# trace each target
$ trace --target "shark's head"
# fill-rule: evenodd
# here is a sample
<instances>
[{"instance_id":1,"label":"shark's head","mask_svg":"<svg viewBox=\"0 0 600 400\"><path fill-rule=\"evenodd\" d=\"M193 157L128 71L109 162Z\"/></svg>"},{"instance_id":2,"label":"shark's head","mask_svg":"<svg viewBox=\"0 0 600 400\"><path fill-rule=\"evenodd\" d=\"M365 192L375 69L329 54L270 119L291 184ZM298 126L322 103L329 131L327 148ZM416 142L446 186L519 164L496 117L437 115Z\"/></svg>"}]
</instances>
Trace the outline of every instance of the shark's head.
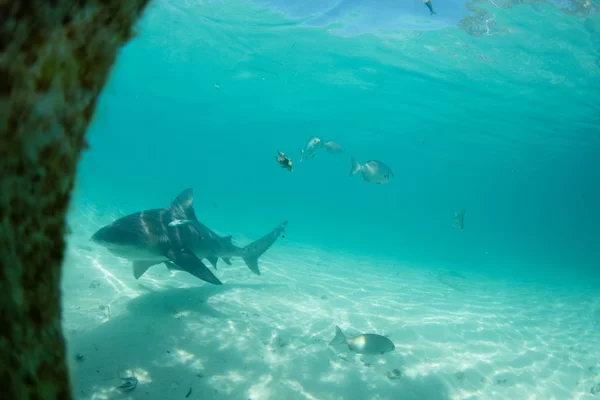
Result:
<instances>
[{"instance_id":1,"label":"shark's head","mask_svg":"<svg viewBox=\"0 0 600 400\"><path fill-rule=\"evenodd\" d=\"M105 248L110 252L115 255L129 259L137 259L136 254L140 253L141 248L139 239L137 239L134 233L120 226L111 224L100 229L89 239L94 243Z\"/></svg>"},{"instance_id":2,"label":"shark's head","mask_svg":"<svg viewBox=\"0 0 600 400\"><path fill-rule=\"evenodd\" d=\"M179 251L183 248L194 249L203 245L202 236L192 221L197 221L193 208L193 198L192 189L186 189L166 208L146 210L128 215L118 219L112 223L99 229L91 238L92 242L107 249L115 255L135 261L150 261L164 258L166 254L175 251ZM180 221L187 221L183 225Z\"/></svg>"},{"instance_id":3,"label":"shark's head","mask_svg":"<svg viewBox=\"0 0 600 400\"><path fill-rule=\"evenodd\" d=\"M112 224L101 228L90 238L92 242L106 248L115 248L132 246L138 244L139 240L134 232L122 226Z\"/></svg>"},{"instance_id":4,"label":"shark's head","mask_svg":"<svg viewBox=\"0 0 600 400\"><path fill-rule=\"evenodd\" d=\"M111 224L103 227L93 234L90 240L96 244L101 246L118 255L133 259L141 256L159 243L168 241L167 232L167 227L170 217L168 209L150 210L126 216L115 221Z\"/></svg>"}]
</instances>

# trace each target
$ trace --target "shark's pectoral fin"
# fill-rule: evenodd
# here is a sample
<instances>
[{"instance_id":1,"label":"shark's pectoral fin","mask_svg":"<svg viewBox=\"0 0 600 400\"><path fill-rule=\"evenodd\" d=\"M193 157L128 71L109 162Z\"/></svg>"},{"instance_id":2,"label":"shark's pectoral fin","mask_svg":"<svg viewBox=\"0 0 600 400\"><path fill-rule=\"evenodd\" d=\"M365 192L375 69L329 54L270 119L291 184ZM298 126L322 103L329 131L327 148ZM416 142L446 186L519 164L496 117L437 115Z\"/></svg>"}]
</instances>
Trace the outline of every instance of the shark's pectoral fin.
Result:
<instances>
[{"instance_id":1,"label":"shark's pectoral fin","mask_svg":"<svg viewBox=\"0 0 600 400\"><path fill-rule=\"evenodd\" d=\"M134 261L133 264L133 274L136 280L140 278L149 268L157 263L153 261Z\"/></svg>"},{"instance_id":2,"label":"shark's pectoral fin","mask_svg":"<svg viewBox=\"0 0 600 400\"><path fill-rule=\"evenodd\" d=\"M230 257L226 257L221 259L228 265L232 265L231 260L231 258Z\"/></svg>"},{"instance_id":3,"label":"shark's pectoral fin","mask_svg":"<svg viewBox=\"0 0 600 400\"><path fill-rule=\"evenodd\" d=\"M172 262L169 261L165 261L164 263L168 270L171 271L181 271L182 269L178 266Z\"/></svg>"},{"instance_id":4,"label":"shark's pectoral fin","mask_svg":"<svg viewBox=\"0 0 600 400\"><path fill-rule=\"evenodd\" d=\"M171 261L185 271L207 282L217 285L221 285L222 283L208 268L205 264L192 253L185 249L178 251L169 251L166 255Z\"/></svg>"},{"instance_id":5,"label":"shark's pectoral fin","mask_svg":"<svg viewBox=\"0 0 600 400\"><path fill-rule=\"evenodd\" d=\"M210 263L214 268L216 271L217 269L217 267L218 257L212 256L207 257L207 258Z\"/></svg>"}]
</instances>

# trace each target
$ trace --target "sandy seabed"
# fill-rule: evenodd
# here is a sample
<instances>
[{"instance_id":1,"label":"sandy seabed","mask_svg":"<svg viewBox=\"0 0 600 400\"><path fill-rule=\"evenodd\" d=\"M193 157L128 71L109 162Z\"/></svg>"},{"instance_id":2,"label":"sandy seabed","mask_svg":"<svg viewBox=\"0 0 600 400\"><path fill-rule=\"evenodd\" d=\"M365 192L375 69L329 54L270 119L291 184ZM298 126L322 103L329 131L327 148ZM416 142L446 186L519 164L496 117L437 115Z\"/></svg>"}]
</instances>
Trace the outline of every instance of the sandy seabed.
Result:
<instances>
[{"instance_id":1,"label":"sandy seabed","mask_svg":"<svg viewBox=\"0 0 600 400\"><path fill-rule=\"evenodd\" d=\"M301 399L385 400L506 399L600 399L600 292L487 278L478 275L403 265L397 261L343 253L332 253L280 239L260 260L262 276L253 275L239 258L230 267L221 261L216 275L225 283L220 287L207 284L184 272L169 272L163 264L154 266L138 280L133 279L131 264L88 242L92 232L115 218L82 213L70 217L72 230L63 274L64 324L77 399L190 399L292 400ZM362 356L349 351L345 345L329 347L337 324L349 336L361 333L386 334L396 344L396 351L380 356ZM134 375L139 380L136 388L128 393L117 388L125 377ZM234 241L244 245L251 240L234 235Z\"/></svg>"}]
</instances>

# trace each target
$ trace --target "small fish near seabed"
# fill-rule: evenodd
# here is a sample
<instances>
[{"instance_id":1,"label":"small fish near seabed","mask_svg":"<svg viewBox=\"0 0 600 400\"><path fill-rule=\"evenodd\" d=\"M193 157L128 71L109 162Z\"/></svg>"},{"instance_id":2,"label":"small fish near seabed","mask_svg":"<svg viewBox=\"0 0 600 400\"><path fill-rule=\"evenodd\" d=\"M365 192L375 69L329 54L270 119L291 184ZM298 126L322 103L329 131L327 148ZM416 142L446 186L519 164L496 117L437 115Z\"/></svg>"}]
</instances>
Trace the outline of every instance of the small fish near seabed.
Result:
<instances>
[{"instance_id":1,"label":"small fish near seabed","mask_svg":"<svg viewBox=\"0 0 600 400\"><path fill-rule=\"evenodd\" d=\"M336 325L336 331L334 339L328 344L331 345L347 344L348 348L356 353L368 355L381 355L392 351L395 349L395 345L391 340L384 336L376 334L363 334L352 337L346 337L340 328Z\"/></svg>"},{"instance_id":2,"label":"small fish near seabed","mask_svg":"<svg viewBox=\"0 0 600 400\"><path fill-rule=\"evenodd\" d=\"M331 154L341 154L345 152L345 149L338 143L334 141L328 141L324 143L324 145L325 149Z\"/></svg>"},{"instance_id":3,"label":"small fish near seabed","mask_svg":"<svg viewBox=\"0 0 600 400\"><path fill-rule=\"evenodd\" d=\"M282 152L277 150L278 156L275 157L275 158L277 162L280 166L282 168L287 169L291 172L293 172L293 164L291 159Z\"/></svg>"},{"instance_id":4,"label":"small fish near seabed","mask_svg":"<svg viewBox=\"0 0 600 400\"><path fill-rule=\"evenodd\" d=\"M313 137L308 140L305 146L305 148L300 150L301 154L300 163L301 163L305 160L310 159L312 160L317 152L324 147L323 141L318 137Z\"/></svg>"},{"instance_id":5,"label":"small fish near seabed","mask_svg":"<svg viewBox=\"0 0 600 400\"><path fill-rule=\"evenodd\" d=\"M467 209L463 209L454 213L452 220L453 226L460 228L461 230L464 229L464 218L466 210Z\"/></svg>"},{"instance_id":6,"label":"small fish near seabed","mask_svg":"<svg viewBox=\"0 0 600 400\"><path fill-rule=\"evenodd\" d=\"M124 382L120 385L116 387L125 392L129 392L134 390L137 386L138 382L138 379L134 376L136 375L133 375L129 377L123 377L119 378Z\"/></svg>"},{"instance_id":7,"label":"small fish near seabed","mask_svg":"<svg viewBox=\"0 0 600 400\"><path fill-rule=\"evenodd\" d=\"M351 177L361 172L364 181L379 184L384 184L390 182L394 175L391 169L381 161L371 160L362 165L352 156L352 167L350 173Z\"/></svg>"}]
</instances>

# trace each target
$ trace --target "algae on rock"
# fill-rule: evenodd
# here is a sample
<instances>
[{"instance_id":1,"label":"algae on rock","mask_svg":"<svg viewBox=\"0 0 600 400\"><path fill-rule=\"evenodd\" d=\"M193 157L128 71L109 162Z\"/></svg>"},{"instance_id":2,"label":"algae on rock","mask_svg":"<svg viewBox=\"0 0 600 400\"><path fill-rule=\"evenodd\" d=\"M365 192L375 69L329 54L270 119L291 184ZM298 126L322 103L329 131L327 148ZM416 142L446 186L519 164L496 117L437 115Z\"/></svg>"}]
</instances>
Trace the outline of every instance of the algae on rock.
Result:
<instances>
[{"instance_id":1,"label":"algae on rock","mask_svg":"<svg viewBox=\"0 0 600 400\"><path fill-rule=\"evenodd\" d=\"M60 281L65 244L66 216L81 151L86 147L85 132L93 114L97 98L115 61L118 49L132 37L133 27L149 0L120 0L40 1L0 0L0 361L0 374L2 385L2 398L14 400L29 399L72 399L61 324Z\"/></svg>"}]
</instances>

